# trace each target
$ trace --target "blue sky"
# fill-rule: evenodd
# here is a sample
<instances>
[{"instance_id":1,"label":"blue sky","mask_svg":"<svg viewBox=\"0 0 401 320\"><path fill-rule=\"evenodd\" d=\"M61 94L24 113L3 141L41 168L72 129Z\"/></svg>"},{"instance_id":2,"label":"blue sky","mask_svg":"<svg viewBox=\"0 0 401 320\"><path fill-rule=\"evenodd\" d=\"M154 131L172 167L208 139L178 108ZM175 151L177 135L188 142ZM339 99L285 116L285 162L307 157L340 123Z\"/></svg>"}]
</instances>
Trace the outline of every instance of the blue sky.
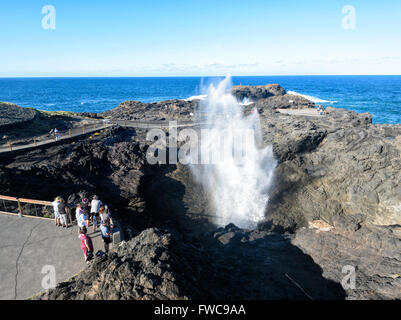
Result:
<instances>
[{"instance_id":1,"label":"blue sky","mask_svg":"<svg viewBox=\"0 0 401 320\"><path fill-rule=\"evenodd\" d=\"M0 77L17 76L204 76L232 74L237 75L298 75L321 74L401 74L401 0L322 1L268 0L204 0L200 1L184 0L123 1L119 0L50 0L46 1L26 0L1 0L0 5ZM56 30L46 30L42 28L42 8L46 5L52 5L56 10ZM343 29L344 15L341 10L346 4L355 7L356 29Z\"/></svg>"}]
</instances>

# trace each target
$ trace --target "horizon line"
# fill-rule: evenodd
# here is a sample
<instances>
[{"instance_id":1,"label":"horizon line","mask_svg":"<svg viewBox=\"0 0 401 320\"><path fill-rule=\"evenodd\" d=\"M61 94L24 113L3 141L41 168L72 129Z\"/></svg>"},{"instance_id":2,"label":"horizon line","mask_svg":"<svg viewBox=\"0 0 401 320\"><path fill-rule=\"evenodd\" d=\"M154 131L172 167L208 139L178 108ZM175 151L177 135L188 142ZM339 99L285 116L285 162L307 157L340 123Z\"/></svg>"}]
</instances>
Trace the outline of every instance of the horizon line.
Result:
<instances>
[{"instance_id":1,"label":"horizon line","mask_svg":"<svg viewBox=\"0 0 401 320\"><path fill-rule=\"evenodd\" d=\"M187 76L183 75L177 76L179 75L147 76L97 76L94 75L90 76L0 76L0 79L16 79L33 78L31 79L40 78L207 78L216 78L225 77L228 75L189 75ZM401 74L304 74L296 75L298 74L290 75L271 75L268 74L264 75L231 75L231 77L299 77L312 76L310 77L326 76L330 77L335 76L401 76Z\"/></svg>"}]
</instances>

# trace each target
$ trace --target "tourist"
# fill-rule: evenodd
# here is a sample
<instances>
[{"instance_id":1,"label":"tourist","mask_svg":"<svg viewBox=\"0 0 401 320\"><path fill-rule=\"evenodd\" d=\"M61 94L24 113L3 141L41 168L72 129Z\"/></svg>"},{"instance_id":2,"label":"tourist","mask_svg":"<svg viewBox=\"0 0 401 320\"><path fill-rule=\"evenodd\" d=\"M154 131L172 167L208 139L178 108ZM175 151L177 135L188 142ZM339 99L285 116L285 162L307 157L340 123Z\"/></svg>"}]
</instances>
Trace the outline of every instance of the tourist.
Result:
<instances>
[{"instance_id":1,"label":"tourist","mask_svg":"<svg viewBox=\"0 0 401 320\"><path fill-rule=\"evenodd\" d=\"M85 216L88 217L88 221L89 219L89 214L90 216L89 207L89 202L87 198L83 198L81 202L81 208L84 212ZM89 225L88 223L87 228Z\"/></svg>"},{"instance_id":2,"label":"tourist","mask_svg":"<svg viewBox=\"0 0 401 320\"><path fill-rule=\"evenodd\" d=\"M55 219L55 225L57 226L61 226L60 221L59 209L60 201L60 197L56 197L52 204L53 206L54 213Z\"/></svg>"},{"instance_id":3,"label":"tourist","mask_svg":"<svg viewBox=\"0 0 401 320\"><path fill-rule=\"evenodd\" d=\"M99 211L102 204L101 199L100 201L97 195L93 196L93 200L92 200L90 205L91 209L91 217L93 225L93 231L96 232L97 227L99 220Z\"/></svg>"},{"instance_id":4,"label":"tourist","mask_svg":"<svg viewBox=\"0 0 401 320\"><path fill-rule=\"evenodd\" d=\"M54 134L54 129L51 129L48 135L50 137L52 137Z\"/></svg>"},{"instance_id":5,"label":"tourist","mask_svg":"<svg viewBox=\"0 0 401 320\"><path fill-rule=\"evenodd\" d=\"M321 116L322 114L323 116L324 111L324 107L321 105L319 105L317 109L317 110Z\"/></svg>"},{"instance_id":6,"label":"tourist","mask_svg":"<svg viewBox=\"0 0 401 320\"><path fill-rule=\"evenodd\" d=\"M57 128L54 129L54 135L57 142L59 138L59 132Z\"/></svg>"},{"instance_id":7,"label":"tourist","mask_svg":"<svg viewBox=\"0 0 401 320\"><path fill-rule=\"evenodd\" d=\"M93 257L94 247L93 249L93 244L92 240L88 234L87 236L87 230L85 226L84 228L80 229L79 232L79 238L81 241L81 247L83 251L85 260L88 264Z\"/></svg>"},{"instance_id":8,"label":"tourist","mask_svg":"<svg viewBox=\"0 0 401 320\"><path fill-rule=\"evenodd\" d=\"M111 215L109 211L108 206L102 206L99 211L100 214L101 224L105 223L112 228L113 228L113 223Z\"/></svg>"},{"instance_id":9,"label":"tourist","mask_svg":"<svg viewBox=\"0 0 401 320\"><path fill-rule=\"evenodd\" d=\"M60 224L64 227L62 228L66 228L68 227L67 216L67 210L68 210L66 206L65 207L65 202L63 198L59 198L58 212L60 217Z\"/></svg>"},{"instance_id":10,"label":"tourist","mask_svg":"<svg viewBox=\"0 0 401 320\"><path fill-rule=\"evenodd\" d=\"M110 227L105 220L101 225L100 228L102 236L104 243L105 252L108 253L109 249L109 245L111 241L111 231Z\"/></svg>"},{"instance_id":11,"label":"tourist","mask_svg":"<svg viewBox=\"0 0 401 320\"><path fill-rule=\"evenodd\" d=\"M84 228L86 228L87 222L87 218L83 211L81 207L81 204L78 204L76 208L76 219L78 227L78 231Z\"/></svg>"}]
</instances>

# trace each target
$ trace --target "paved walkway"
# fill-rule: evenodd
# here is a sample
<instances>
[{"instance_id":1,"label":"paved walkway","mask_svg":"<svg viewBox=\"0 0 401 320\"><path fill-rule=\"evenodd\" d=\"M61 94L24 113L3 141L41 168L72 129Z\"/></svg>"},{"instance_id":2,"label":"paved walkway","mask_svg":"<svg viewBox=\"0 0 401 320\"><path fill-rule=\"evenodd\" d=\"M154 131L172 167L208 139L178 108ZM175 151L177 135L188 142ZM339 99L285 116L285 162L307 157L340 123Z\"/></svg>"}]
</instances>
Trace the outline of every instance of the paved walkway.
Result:
<instances>
[{"instance_id":1,"label":"paved walkway","mask_svg":"<svg viewBox=\"0 0 401 320\"><path fill-rule=\"evenodd\" d=\"M44 266L53 266L55 271L55 279L57 283L66 280L83 269L86 265L75 225L67 229L55 226L53 221L24 217L20 219L16 216L0 214L0 299L26 299L31 297L35 294L45 290L42 286L42 281L45 277L49 277L49 269ZM103 242L99 232L92 234L92 226L87 230L93 241L95 253L99 250L103 250Z\"/></svg>"},{"instance_id":2,"label":"paved walkway","mask_svg":"<svg viewBox=\"0 0 401 320\"><path fill-rule=\"evenodd\" d=\"M71 136L66 132L60 132L60 136L58 141L69 139L81 136L96 132L102 130L106 127L110 127L114 125L107 123L105 127L100 121L96 127L96 129L93 124L91 125L85 126L85 131L83 132L81 127L77 127L71 130ZM33 141L33 136L30 140L33 142L29 143L20 145L13 145L12 148L14 152L19 150L33 148L41 146L49 145L55 143L55 138L48 138L47 135L38 137L36 145ZM10 147L6 144L0 146L0 153L6 153L10 152Z\"/></svg>"},{"instance_id":3,"label":"paved walkway","mask_svg":"<svg viewBox=\"0 0 401 320\"><path fill-rule=\"evenodd\" d=\"M317 109L309 109L311 110L305 109L277 109L280 113L292 115L304 116L315 117L321 117L321 115L315 110Z\"/></svg>"},{"instance_id":4,"label":"paved walkway","mask_svg":"<svg viewBox=\"0 0 401 320\"><path fill-rule=\"evenodd\" d=\"M85 126L85 131L82 130L82 127L77 127L71 130L71 135L68 134L68 132L60 132L60 138L57 140L60 141L73 138L78 137L92 133L111 127L115 125L119 125L125 127L129 127L141 129L166 128L170 127L170 121L140 121L118 120L108 121L104 124L103 120ZM39 136L36 144L34 143L32 138L30 143L12 146L13 151L33 148L41 146L50 145L56 142L55 141L54 138L47 138L47 135ZM176 128L192 127L200 124L198 123L194 123L191 121L181 121L177 123ZM0 153L10 153L9 145L5 144L0 146Z\"/></svg>"}]
</instances>

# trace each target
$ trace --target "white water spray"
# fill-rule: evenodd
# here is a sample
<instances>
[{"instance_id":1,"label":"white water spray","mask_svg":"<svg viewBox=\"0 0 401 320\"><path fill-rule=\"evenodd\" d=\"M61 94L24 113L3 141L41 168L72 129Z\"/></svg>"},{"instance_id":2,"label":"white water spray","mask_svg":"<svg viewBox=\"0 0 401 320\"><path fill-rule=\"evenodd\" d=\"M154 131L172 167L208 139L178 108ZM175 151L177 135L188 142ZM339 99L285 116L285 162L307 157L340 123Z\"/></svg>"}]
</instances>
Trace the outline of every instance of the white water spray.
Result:
<instances>
[{"instance_id":1,"label":"white water spray","mask_svg":"<svg viewBox=\"0 0 401 320\"><path fill-rule=\"evenodd\" d=\"M201 102L199 111L197 115L204 124L200 144L200 155L204 163L204 159L208 158L210 154L219 155L219 161L211 161L211 163L199 165L191 165L191 170L197 181L202 184L211 199L216 225L224 225L231 223L243 228L252 228L264 218L264 213L269 197L267 193L272 181L274 169L276 165L271 146L261 148L261 135L258 111L254 110L249 116L244 116L242 106L229 91L231 87L231 78L227 77L216 87L212 85L208 88L207 98ZM203 134L204 130L208 134Z\"/></svg>"}]
</instances>

